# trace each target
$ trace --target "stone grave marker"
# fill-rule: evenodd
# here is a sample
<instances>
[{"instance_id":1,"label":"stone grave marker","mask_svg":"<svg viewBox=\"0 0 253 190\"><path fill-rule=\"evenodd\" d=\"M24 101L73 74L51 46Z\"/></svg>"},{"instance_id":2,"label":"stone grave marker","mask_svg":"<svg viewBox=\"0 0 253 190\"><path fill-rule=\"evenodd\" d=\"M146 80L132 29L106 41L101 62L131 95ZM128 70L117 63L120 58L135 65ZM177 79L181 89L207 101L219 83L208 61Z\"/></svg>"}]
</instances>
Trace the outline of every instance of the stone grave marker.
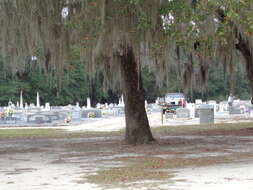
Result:
<instances>
[{"instance_id":1,"label":"stone grave marker","mask_svg":"<svg viewBox=\"0 0 253 190\"><path fill-rule=\"evenodd\" d=\"M113 116L118 116L119 114L118 110L110 109L103 109L102 111L102 115L103 117L107 117L110 116L108 117Z\"/></svg>"},{"instance_id":2,"label":"stone grave marker","mask_svg":"<svg viewBox=\"0 0 253 190\"><path fill-rule=\"evenodd\" d=\"M5 123L8 124L16 124L16 122L17 118L15 117L6 117L5 119Z\"/></svg>"},{"instance_id":3,"label":"stone grave marker","mask_svg":"<svg viewBox=\"0 0 253 190\"><path fill-rule=\"evenodd\" d=\"M179 118L190 118L190 110L186 108L179 108L177 109L176 110L176 117Z\"/></svg>"},{"instance_id":4,"label":"stone grave marker","mask_svg":"<svg viewBox=\"0 0 253 190\"><path fill-rule=\"evenodd\" d=\"M48 110L49 112L50 108L50 103L48 101L45 105L45 110Z\"/></svg>"},{"instance_id":5,"label":"stone grave marker","mask_svg":"<svg viewBox=\"0 0 253 190\"><path fill-rule=\"evenodd\" d=\"M173 113L165 112L165 119L173 119L174 118L174 114Z\"/></svg>"},{"instance_id":6,"label":"stone grave marker","mask_svg":"<svg viewBox=\"0 0 253 190\"><path fill-rule=\"evenodd\" d=\"M229 114L233 114L231 115L236 114L241 114L242 113L240 108L236 106L231 106L229 109Z\"/></svg>"},{"instance_id":7,"label":"stone grave marker","mask_svg":"<svg viewBox=\"0 0 253 190\"><path fill-rule=\"evenodd\" d=\"M118 107L114 107L113 110L115 110L117 113L117 115L124 115L125 114L124 107L120 106L116 106Z\"/></svg>"},{"instance_id":8,"label":"stone grave marker","mask_svg":"<svg viewBox=\"0 0 253 190\"><path fill-rule=\"evenodd\" d=\"M31 114L27 116L27 122L30 123L36 124L51 123L52 121L50 115L48 115L40 113L34 113L36 114Z\"/></svg>"},{"instance_id":9,"label":"stone grave marker","mask_svg":"<svg viewBox=\"0 0 253 190\"><path fill-rule=\"evenodd\" d=\"M213 124L214 122L214 107L212 105L202 104L199 108L199 112L200 124Z\"/></svg>"},{"instance_id":10,"label":"stone grave marker","mask_svg":"<svg viewBox=\"0 0 253 190\"><path fill-rule=\"evenodd\" d=\"M102 117L102 113L100 109L87 109L82 111L81 112L81 118L100 118Z\"/></svg>"},{"instance_id":11,"label":"stone grave marker","mask_svg":"<svg viewBox=\"0 0 253 190\"><path fill-rule=\"evenodd\" d=\"M60 120L59 113L60 112L54 111L49 111L45 112L37 112L45 115L47 115L52 119L50 120L55 121Z\"/></svg>"},{"instance_id":12,"label":"stone grave marker","mask_svg":"<svg viewBox=\"0 0 253 190\"><path fill-rule=\"evenodd\" d=\"M80 120L81 118L81 112L79 111L72 111L71 116L72 120Z\"/></svg>"},{"instance_id":13,"label":"stone grave marker","mask_svg":"<svg viewBox=\"0 0 253 190\"><path fill-rule=\"evenodd\" d=\"M69 112L65 111L60 111L59 114L59 120L65 120L67 117Z\"/></svg>"}]
</instances>

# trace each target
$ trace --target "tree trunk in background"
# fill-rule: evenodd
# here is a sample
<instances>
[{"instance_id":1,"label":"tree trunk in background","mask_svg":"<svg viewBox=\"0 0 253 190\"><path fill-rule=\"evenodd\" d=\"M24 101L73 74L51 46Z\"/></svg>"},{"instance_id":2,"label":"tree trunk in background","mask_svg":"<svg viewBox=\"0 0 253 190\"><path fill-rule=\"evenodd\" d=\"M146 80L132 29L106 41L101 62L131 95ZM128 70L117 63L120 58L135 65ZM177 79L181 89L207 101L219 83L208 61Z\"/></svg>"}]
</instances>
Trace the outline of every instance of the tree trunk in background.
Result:
<instances>
[{"instance_id":1,"label":"tree trunk in background","mask_svg":"<svg viewBox=\"0 0 253 190\"><path fill-rule=\"evenodd\" d=\"M252 49L247 38L243 38L241 33L239 32L238 31L236 27L235 30L237 35L238 43L236 45L236 49L240 51L242 54L245 60L246 64L246 68L247 76L249 80L251 92L252 93L251 97L251 103L253 103L253 55L251 49Z\"/></svg>"},{"instance_id":2,"label":"tree trunk in background","mask_svg":"<svg viewBox=\"0 0 253 190\"><path fill-rule=\"evenodd\" d=\"M142 86L142 82L141 77L138 72L137 65L133 52L132 48L128 46L120 57L120 67L123 90L123 93L125 105L125 110L126 130L125 139L127 143L132 144L146 144L154 140L150 128L145 108L144 91Z\"/></svg>"},{"instance_id":3,"label":"tree trunk in background","mask_svg":"<svg viewBox=\"0 0 253 190\"><path fill-rule=\"evenodd\" d=\"M244 34L239 30L237 25L231 20L229 21L231 26L231 27L234 31L235 36L234 36L237 41L236 45L235 43L235 48L239 51L240 51L244 58L246 63L246 70L248 79L250 84L251 94L251 102L253 105L253 54L250 42ZM224 22L226 18L226 15L223 9L217 9L217 13L218 17L221 22Z\"/></svg>"}]
</instances>

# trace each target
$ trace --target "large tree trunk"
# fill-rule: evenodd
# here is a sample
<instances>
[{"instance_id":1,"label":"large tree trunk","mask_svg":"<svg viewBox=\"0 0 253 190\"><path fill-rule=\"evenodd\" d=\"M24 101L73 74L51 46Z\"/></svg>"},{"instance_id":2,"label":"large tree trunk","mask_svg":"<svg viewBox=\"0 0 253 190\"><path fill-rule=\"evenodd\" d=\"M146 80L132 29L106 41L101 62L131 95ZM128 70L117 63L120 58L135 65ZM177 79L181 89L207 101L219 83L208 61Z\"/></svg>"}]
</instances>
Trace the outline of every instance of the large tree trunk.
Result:
<instances>
[{"instance_id":1,"label":"large tree trunk","mask_svg":"<svg viewBox=\"0 0 253 190\"><path fill-rule=\"evenodd\" d=\"M122 80L123 89L123 93L125 105L125 110L126 130L125 139L127 143L134 144L145 144L154 141L150 128L145 108L144 91L142 85L141 75L138 73L137 64L133 52L132 48L128 46L120 57L120 68Z\"/></svg>"}]
</instances>

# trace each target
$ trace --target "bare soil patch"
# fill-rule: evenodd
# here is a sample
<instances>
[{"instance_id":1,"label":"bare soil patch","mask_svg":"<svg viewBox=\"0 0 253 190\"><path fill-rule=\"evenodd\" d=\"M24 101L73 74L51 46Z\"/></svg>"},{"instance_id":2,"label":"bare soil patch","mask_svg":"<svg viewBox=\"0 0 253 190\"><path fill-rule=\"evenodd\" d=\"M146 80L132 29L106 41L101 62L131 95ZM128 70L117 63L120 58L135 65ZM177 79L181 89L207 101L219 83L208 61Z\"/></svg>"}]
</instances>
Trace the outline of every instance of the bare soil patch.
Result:
<instances>
[{"instance_id":1,"label":"bare soil patch","mask_svg":"<svg viewBox=\"0 0 253 190\"><path fill-rule=\"evenodd\" d=\"M197 169L207 167L213 167L228 166L228 170L231 166L238 167L242 164L253 163L253 123L237 124L231 124L195 126L164 126L160 128L152 129L157 142L149 145L133 146L129 145L124 142L123 132L96 133L88 132L79 132L55 131L51 133L41 135L40 129L36 135L36 132L22 131L23 135L12 135L17 131L5 131L5 137L1 136L1 129L0 132L0 190L18 189L22 190L67 189L108 189L112 188L127 189L171 189L185 189L176 184L186 184L190 182L188 177L178 179L179 173L187 170L191 168ZM236 176L232 177L228 174L224 178L223 182L228 181L236 181L240 179ZM248 176L245 180L249 185L253 185L253 176Z\"/></svg>"}]
</instances>

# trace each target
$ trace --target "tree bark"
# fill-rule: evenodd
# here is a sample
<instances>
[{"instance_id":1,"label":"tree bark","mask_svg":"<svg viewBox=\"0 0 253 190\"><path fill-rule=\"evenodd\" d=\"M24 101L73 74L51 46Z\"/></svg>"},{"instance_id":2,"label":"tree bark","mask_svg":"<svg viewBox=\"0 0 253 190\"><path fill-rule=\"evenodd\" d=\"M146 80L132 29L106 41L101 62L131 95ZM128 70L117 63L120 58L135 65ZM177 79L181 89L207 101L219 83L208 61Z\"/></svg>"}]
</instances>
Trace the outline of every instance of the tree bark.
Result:
<instances>
[{"instance_id":1,"label":"tree bark","mask_svg":"<svg viewBox=\"0 0 253 190\"><path fill-rule=\"evenodd\" d=\"M249 41L245 36L243 37L242 35L235 26L235 30L236 38L238 41L239 42L235 45L236 49L240 51L244 58L245 59L246 67L247 76L249 80L251 91L251 102L253 105L253 59L252 48Z\"/></svg>"},{"instance_id":2,"label":"tree bark","mask_svg":"<svg viewBox=\"0 0 253 190\"><path fill-rule=\"evenodd\" d=\"M140 73L138 73L138 66L136 62L132 47L126 47L122 55L120 55L120 68L122 80L123 93L125 105L125 116L126 128L125 139L127 143L132 144L146 144L154 141L150 128L145 108L144 91L142 85L142 81Z\"/></svg>"},{"instance_id":3,"label":"tree bark","mask_svg":"<svg viewBox=\"0 0 253 190\"><path fill-rule=\"evenodd\" d=\"M237 25L231 20L229 22L231 26L232 29L234 30L235 38L237 41L236 45L235 43L235 48L239 51L240 51L244 58L245 59L247 76L249 80L251 92L251 104L253 104L253 54L252 50L253 48L251 44L250 45L250 40L239 30ZM218 9L217 12L218 17L221 22L224 22L226 18L226 16L223 10L222 9Z\"/></svg>"}]
</instances>

